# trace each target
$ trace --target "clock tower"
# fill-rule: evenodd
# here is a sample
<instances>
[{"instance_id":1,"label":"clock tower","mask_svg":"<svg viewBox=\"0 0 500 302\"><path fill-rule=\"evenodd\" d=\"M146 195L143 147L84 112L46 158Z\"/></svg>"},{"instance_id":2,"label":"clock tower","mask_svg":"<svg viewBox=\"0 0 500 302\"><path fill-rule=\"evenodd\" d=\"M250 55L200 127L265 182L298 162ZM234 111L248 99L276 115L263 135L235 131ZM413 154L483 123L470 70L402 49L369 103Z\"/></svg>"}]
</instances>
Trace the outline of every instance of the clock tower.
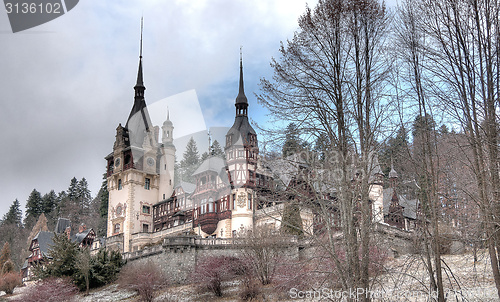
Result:
<instances>
[{"instance_id":1,"label":"clock tower","mask_svg":"<svg viewBox=\"0 0 500 302\"><path fill-rule=\"evenodd\" d=\"M228 174L231 187L232 213L231 229L233 234L246 229L251 229L253 226L253 215L255 208L255 190L257 159L259 152L256 133L248 121L248 101L244 92L243 71L242 60L240 55L240 67L239 90L235 103L236 112L235 117L235 121L233 125L226 135L225 151Z\"/></svg>"},{"instance_id":2,"label":"clock tower","mask_svg":"<svg viewBox=\"0 0 500 302\"><path fill-rule=\"evenodd\" d=\"M136 250L144 243L139 240L132 240L135 234L153 232L153 205L171 196L173 189L173 170L175 158L175 148L172 143L172 137L173 125L168 116L162 128L163 132L162 143L159 142L159 136L160 128L152 125L144 97L145 87L143 82L142 59L142 44L136 84L134 88L135 93L133 106L125 126L119 125L116 129L116 137L112 153L107 156L107 177L109 196L107 233L108 241L107 246L112 249L116 249L122 252L130 252Z\"/></svg>"}]
</instances>

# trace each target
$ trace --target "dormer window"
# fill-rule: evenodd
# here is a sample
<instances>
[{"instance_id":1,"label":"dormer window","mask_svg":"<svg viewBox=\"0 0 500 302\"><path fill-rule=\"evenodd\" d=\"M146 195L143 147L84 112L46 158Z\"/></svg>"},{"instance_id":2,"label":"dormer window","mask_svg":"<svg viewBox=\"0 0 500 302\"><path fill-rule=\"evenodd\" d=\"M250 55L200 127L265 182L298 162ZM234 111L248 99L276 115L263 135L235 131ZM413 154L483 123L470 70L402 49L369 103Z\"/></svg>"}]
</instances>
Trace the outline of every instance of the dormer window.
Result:
<instances>
[{"instance_id":1,"label":"dormer window","mask_svg":"<svg viewBox=\"0 0 500 302\"><path fill-rule=\"evenodd\" d=\"M151 182L150 178L145 178L145 183L144 187L146 190L150 190L150 182Z\"/></svg>"}]
</instances>

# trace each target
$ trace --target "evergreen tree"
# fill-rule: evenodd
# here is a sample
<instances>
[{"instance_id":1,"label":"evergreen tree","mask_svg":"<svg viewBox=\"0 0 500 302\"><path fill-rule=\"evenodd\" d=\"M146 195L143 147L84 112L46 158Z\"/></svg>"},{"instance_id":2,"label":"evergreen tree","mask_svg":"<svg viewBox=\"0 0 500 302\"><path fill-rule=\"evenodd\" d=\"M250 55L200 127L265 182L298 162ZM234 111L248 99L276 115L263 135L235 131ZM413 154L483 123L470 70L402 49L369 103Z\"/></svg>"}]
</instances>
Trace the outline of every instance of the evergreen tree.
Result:
<instances>
[{"instance_id":1,"label":"evergreen tree","mask_svg":"<svg viewBox=\"0 0 500 302\"><path fill-rule=\"evenodd\" d=\"M97 195L97 198L99 202L99 213L100 219L97 228L97 236L105 236L107 231L108 203L109 205L109 193L107 187L107 181L106 174L104 174L103 177L103 181L101 185L101 187Z\"/></svg>"},{"instance_id":2,"label":"evergreen tree","mask_svg":"<svg viewBox=\"0 0 500 302\"><path fill-rule=\"evenodd\" d=\"M88 183L85 178L83 178L78 182L77 189L77 200L81 209L85 210L88 209L92 200L91 195L91 193L88 187Z\"/></svg>"},{"instance_id":3,"label":"evergreen tree","mask_svg":"<svg viewBox=\"0 0 500 302\"><path fill-rule=\"evenodd\" d=\"M180 163L180 165L182 176L182 180L189 182L194 182L192 175L198 167L200 160L196 143L192 136L189 141L183 154L183 158Z\"/></svg>"},{"instance_id":4,"label":"evergreen tree","mask_svg":"<svg viewBox=\"0 0 500 302\"><path fill-rule=\"evenodd\" d=\"M298 131L296 126L294 123L290 123L286 128L285 133L285 142L283 146L282 151L283 158L285 158L298 152L300 148L300 140L298 135Z\"/></svg>"},{"instance_id":5,"label":"evergreen tree","mask_svg":"<svg viewBox=\"0 0 500 302\"><path fill-rule=\"evenodd\" d=\"M25 225L28 225L28 227L31 227L32 223L38 218L41 213L43 213L43 202L41 194L35 189L33 189L33 190L28 198L26 205L26 210Z\"/></svg>"},{"instance_id":6,"label":"evergreen tree","mask_svg":"<svg viewBox=\"0 0 500 302\"><path fill-rule=\"evenodd\" d=\"M70 185L67 190L67 196L70 201L76 201L79 194L78 181L76 178L77 177L73 177L70 182Z\"/></svg>"},{"instance_id":7,"label":"evergreen tree","mask_svg":"<svg viewBox=\"0 0 500 302\"><path fill-rule=\"evenodd\" d=\"M57 211L58 199L57 194L53 191L55 190L51 190L49 193L45 194L42 198L42 202L43 212L48 218L48 219L53 220L57 217Z\"/></svg>"},{"instance_id":8,"label":"evergreen tree","mask_svg":"<svg viewBox=\"0 0 500 302\"><path fill-rule=\"evenodd\" d=\"M18 227L22 226L22 211L20 205L20 203L17 198L10 207L8 212L6 213L2 219L2 224L13 224L18 226Z\"/></svg>"},{"instance_id":9,"label":"evergreen tree","mask_svg":"<svg viewBox=\"0 0 500 302\"><path fill-rule=\"evenodd\" d=\"M322 162L324 162L328 154L328 153L331 149L331 144L327 136L323 134L319 134L321 135L316 139L314 150L317 154L318 155L318 159Z\"/></svg>"},{"instance_id":10,"label":"evergreen tree","mask_svg":"<svg viewBox=\"0 0 500 302\"><path fill-rule=\"evenodd\" d=\"M200 161L201 163L205 161L205 160L209 158L209 156L208 152L204 152L201 157Z\"/></svg>"},{"instance_id":11,"label":"evergreen tree","mask_svg":"<svg viewBox=\"0 0 500 302\"><path fill-rule=\"evenodd\" d=\"M218 141L216 140L214 140L210 149L210 155L213 156L224 157L224 153Z\"/></svg>"},{"instance_id":12,"label":"evergreen tree","mask_svg":"<svg viewBox=\"0 0 500 302\"><path fill-rule=\"evenodd\" d=\"M51 276L56 277L65 277L63 276L73 277L77 271L76 266L76 259L78 252L78 248L77 243L73 242L69 240L66 233L60 234L55 234L53 238L53 244L49 248L49 256L53 259L47 263L46 267L41 269L38 273L39 276L43 278Z\"/></svg>"}]
</instances>

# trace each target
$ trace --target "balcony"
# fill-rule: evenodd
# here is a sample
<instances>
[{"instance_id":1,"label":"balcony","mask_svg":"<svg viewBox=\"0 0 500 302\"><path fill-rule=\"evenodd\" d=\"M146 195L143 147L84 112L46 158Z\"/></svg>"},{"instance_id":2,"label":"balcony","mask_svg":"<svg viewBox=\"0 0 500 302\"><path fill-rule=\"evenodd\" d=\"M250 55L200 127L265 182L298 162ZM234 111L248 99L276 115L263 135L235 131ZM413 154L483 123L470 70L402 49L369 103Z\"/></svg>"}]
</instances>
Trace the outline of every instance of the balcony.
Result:
<instances>
[{"instance_id":1,"label":"balcony","mask_svg":"<svg viewBox=\"0 0 500 302\"><path fill-rule=\"evenodd\" d=\"M216 230L218 221L219 221L219 214L215 212L210 212L212 213L205 213L200 215L198 219L198 222L201 226L201 230L206 233L208 234L212 234Z\"/></svg>"}]
</instances>

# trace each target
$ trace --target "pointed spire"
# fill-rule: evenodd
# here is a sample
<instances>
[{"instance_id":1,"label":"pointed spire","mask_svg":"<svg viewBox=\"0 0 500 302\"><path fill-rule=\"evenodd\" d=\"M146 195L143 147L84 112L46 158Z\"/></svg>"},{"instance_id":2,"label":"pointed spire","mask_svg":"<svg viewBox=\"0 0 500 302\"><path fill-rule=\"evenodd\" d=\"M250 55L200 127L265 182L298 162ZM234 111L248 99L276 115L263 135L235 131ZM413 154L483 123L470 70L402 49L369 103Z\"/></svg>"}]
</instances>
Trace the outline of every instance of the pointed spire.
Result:
<instances>
[{"instance_id":1,"label":"pointed spire","mask_svg":"<svg viewBox=\"0 0 500 302\"><path fill-rule=\"evenodd\" d=\"M393 164L393 160L391 156L391 169L389 173L389 179L396 179L398 178L398 174L397 173L394 169Z\"/></svg>"},{"instance_id":2,"label":"pointed spire","mask_svg":"<svg viewBox=\"0 0 500 302\"><path fill-rule=\"evenodd\" d=\"M144 91L145 89L143 81L142 59L142 49L143 23L143 19L141 16L141 29L140 48L139 65L136 86L134 88L136 93L135 94L136 97L144 97Z\"/></svg>"},{"instance_id":3,"label":"pointed spire","mask_svg":"<svg viewBox=\"0 0 500 302\"><path fill-rule=\"evenodd\" d=\"M235 107L236 105L236 116L247 116L247 112L248 104L247 97L245 96L244 89L243 73L242 56L242 45L240 48L240 69L239 88L239 92L236 98Z\"/></svg>"},{"instance_id":4,"label":"pointed spire","mask_svg":"<svg viewBox=\"0 0 500 302\"><path fill-rule=\"evenodd\" d=\"M239 93L236 99L236 104L241 103L248 103L244 91L243 71L242 58L242 45L240 48L240 69L239 88Z\"/></svg>"},{"instance_id":5,"label":"pointed spire","mask_svg":"<svg viewBox=\"0 0 500 302\"><path fill-rule=\"evenodd\" d=\"M135 115L140 113L144 124L145 130L148 131L152 126L150 120L149 114L143 112L146 110L146 104L144 96L144 93L146 89L143 82L142 56L142 38L143 24L143 20L141 17L141 32L140 49L139 64L137 78L137 82L134 87L135 93L134 100L134 104L130 113L129 117L127 121L126 128L130 130L130 121ZM140 138L137 138L137 142L141 144Z\"/></svg>"}]
</instances>

